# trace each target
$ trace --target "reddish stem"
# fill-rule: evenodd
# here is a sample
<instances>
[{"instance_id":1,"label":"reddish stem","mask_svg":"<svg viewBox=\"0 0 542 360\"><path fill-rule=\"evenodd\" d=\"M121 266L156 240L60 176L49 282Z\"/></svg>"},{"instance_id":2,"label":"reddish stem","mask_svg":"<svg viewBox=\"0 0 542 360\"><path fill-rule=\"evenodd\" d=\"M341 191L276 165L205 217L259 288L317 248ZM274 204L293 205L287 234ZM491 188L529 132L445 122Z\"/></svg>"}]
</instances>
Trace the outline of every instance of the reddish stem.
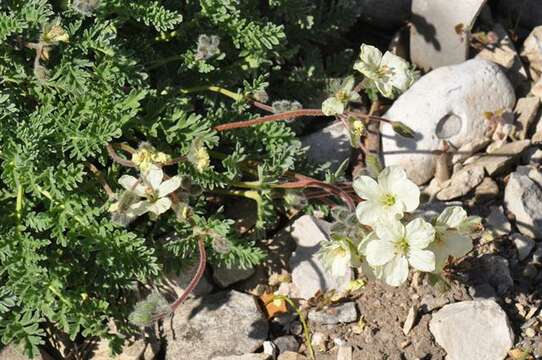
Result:
<instances>
[{"instance_id":1,"label":"reddish stem","mask_svg":"<svg viewBox=\"0 0 542 360\"><path fill-rule=\"evenodd\" d=\"M219 132L224 131L235 129L248 127L258 125L269 122L280 121L301 117L312 116L325 116L320 109L302 109L300 110L290 111L277 114L269 115L261 117L254 119L234 122L215 126L214 129Z\"/></svg>"}]
</instances>

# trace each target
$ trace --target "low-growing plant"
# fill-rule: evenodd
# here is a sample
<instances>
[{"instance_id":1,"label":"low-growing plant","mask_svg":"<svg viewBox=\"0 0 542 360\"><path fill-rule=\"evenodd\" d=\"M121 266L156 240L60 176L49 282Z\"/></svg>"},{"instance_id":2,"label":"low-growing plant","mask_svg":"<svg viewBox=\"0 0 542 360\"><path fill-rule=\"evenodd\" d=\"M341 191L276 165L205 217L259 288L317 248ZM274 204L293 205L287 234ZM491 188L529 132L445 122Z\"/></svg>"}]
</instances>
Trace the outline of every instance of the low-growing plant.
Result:
<instances>
[{"instance_id":1,"label":"low-growing plant","mask_svg":"<svg viewBox=\"0 0 542 360\"><path fill-rule=\"evenodd\" d=\"M2 344L18 343L30 357L53 336L66 335L74 343L97 337L108 339L117 352L123 335L139 331L135 325L146 325L173 313L202 277L207 263L251 267L266 255L255 245L255 239L276 223L282 207L305 207L308 198L325 199L332 196L346 204L330 241L324 248L324 257L335 274L350 266L371 265L374 275L396 285L405 279L404 262L427 272L439 269L428 253L429 238L448 239L455 231L463 237L463 215L456 208L438 218L433 227L417 219L403 227L398 216L415 209L414 190L399 169L384 169L378 186L364 176L354 182L354 189L365 201L358 205L357 218L351 215L357 205L349 183L334 183L338 174L305 171L304 150L290 123L299 118L335 116L348 128L352 145L365 151L361 140L370 121L388 121L400 135L411 136L411 131L401 123L359 111L351 106L362 100L361 89L376 103L379 95L392 99L415 82L416 74L404 60L363 44L356 68L365 78L359 83L343 74L352 66L354 52L343 36L357 19L355 2L344 0L316 4L310 0L239 1L235 0L168 1L80 0L7 0L0 3L0 212L0 334ZM234 230L234 220L225 217L221 203L237 197L254 201L258 212L253 232L245 237ZM156 290L164 274L181 270L196 261L198 267L184 293L171 304ZM392 213L394 233L379 228L373 211L379 219ZM381 169L377 158L366 152L368 167ZM409 186L408 199L401 198L396 186ZM330 43L339 44L332 56L321 50ZM439 254L458 256L456 247L445 247ZM409 249L418 251L415 259Z\"/></svg>"}]
</instances>

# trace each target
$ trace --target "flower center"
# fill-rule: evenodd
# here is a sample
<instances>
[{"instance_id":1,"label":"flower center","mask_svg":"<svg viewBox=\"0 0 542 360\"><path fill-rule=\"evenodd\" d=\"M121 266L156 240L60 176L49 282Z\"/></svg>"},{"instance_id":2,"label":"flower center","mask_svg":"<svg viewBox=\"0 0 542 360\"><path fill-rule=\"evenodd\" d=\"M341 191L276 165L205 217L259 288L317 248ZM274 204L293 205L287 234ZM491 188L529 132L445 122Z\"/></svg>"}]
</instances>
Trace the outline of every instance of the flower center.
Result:
<instances>
[{"instance_id":1,"label":"flower center","mask_svg":"<svg viewBox=\"0 0 542 360\"><path fill-rule=\"evenodd\" d=\"M335 95L336 99L343 103L344 103L348 102L349 96L348 92L344 90L339 90Z\"/></svg>"},{"instance_id":2,"label":"flower center","mask_svg":"<svg viewBox=\"0 0 542 360\"><path fill-rule=\"evenodd\" d=\"M398 253L405 254L408 252L409 246L408 241L404 238L397 242L396 241L395 247Z\"/></svg>"},{"instance_id":3,"label":"flower center","mask_svg":"<svg viewBox=\"0 0 542 360\"><path fill-rule=\"evenodd\" d=\"M358 137L362 135L365 129L365 127L362 121L358 120L356 120L352 123L353 127L353 133Z\"/></svg>"},{"instance_id":4,"label":"flower center","mask_svg":"<svg viewBox=\"0 0 542 360\"><path fill-rule=\"evenodd\" d=\"M382 197L382 202L384 206L389 207L393 206L396 202L396 198L395 195L388 193Z\"/></svg>"},{"instance_id":5,"label":"flower center","mask_svg":"<svg viewBox=\"0 0 542 360\"><path fill-rule=\"evenodd\" d=\"M157 192L152 189L152 187L148 186L145 189L146 196L147 198L150 202L154 202L158 200Z\"/></svg>"},{"instance_id":6,"label":"flower center","mask_svg":"<svg viewBox=\"0 0 542 360\"><path fill-rule=\"evenodd\" d=\"M393 71L392 70L388 65L384 65L380 66L377 72L380 77L387 77L387 76L392 74Z\"/></svg>"}]
</instances>

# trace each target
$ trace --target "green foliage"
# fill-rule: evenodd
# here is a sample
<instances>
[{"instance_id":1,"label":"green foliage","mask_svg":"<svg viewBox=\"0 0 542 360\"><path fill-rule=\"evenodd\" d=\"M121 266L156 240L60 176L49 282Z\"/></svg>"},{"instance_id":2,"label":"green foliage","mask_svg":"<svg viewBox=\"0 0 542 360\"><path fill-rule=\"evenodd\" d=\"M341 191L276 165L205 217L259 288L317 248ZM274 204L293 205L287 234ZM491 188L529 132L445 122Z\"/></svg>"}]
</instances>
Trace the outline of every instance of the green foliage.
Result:
<instances>
[{"instance_id":1,"label":"green foliage","mask_svg":"<svg viewBox=\"0 0 542 360\"><path fill-rule=\"evenodd\" d=\"M271 0L265 4L255 0L150 1L142 0L8 0L0 2L0 273L0 342L20 344L31 357L44 341L45 330L67 334L69 338L98 336L112 338L107 322L113 321L121 334L132 329L126 320L139 296L136 285L149 285L167 271L177 270L197 256L197 238L204 235L210 262L251 267L265 256L254 242L234 232L233 221L224 217L220 210L209 204L208 195L223 196L229 201L240 194L231 192L241 182L258 183L257 189L242 194L258 203L258 231L277 220L276 205L269 185L294 168L304 152L293 130L284 121L219 134L211 129L214 125L253 117L244 95L263 93L271 83L274 98L303 100L320 97L319 91L345 60L351 60L350 45L342 36L356 20L354 1L344 0L318 3L310 0ZM108 143L126 143L135 148L144 140L174 158L187 156L196 138L210 150L211 166L201 173L188 161L164 168L168 175L182 174L204 193L192 193L187 200L194 214L191 222L177 220L172 210L155 221L145 214L125 228L111 221L108 209L112 201L102 187L104 179L119 194L118 177L136 172L111 161L105 148ZM46 46L41 53L36 49L44 27L56 22L69 34L69 41ZM205 88L212 85L230 89L240 96L234 100ZM330 39L341 39L333 56L321 50ZM102 173L95 177L94 167Z\"/></svg>"}]
</instances>

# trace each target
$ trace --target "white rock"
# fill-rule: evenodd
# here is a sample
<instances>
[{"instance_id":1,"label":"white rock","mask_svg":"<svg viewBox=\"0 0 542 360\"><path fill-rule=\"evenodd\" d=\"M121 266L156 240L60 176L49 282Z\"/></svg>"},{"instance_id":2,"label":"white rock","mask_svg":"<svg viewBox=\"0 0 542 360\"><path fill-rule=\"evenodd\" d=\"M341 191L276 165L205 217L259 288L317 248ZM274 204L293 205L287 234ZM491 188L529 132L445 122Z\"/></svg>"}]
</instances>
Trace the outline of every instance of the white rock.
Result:
<instances>
[{"instance_id":1,"label":"white rock","mask_svg":"<svg viewBox=\"0 0 542 360\"><path fill-rule=\"evenodd\" d=\"M411 306L407 315L407 317L403 325L403 332L405 336L407 336L412 328L414 327L416 320L418 312L416 306Z\"/></svg>"},{"instance_id":2,"label":"white rock","mask_svg":"<svg viewBox=\"0 0 542 360\"><path fill-rule=\"evenodd\" d=\"M526 39L523 44L523 49L521 55L525 59L529 66L529 73L531 77L535 81L539 79L542 72L542 26L536 26L532 31ZM542 10L542 7L539 8Z\"/></svg>"},{"instance_id":3,"label":"white rock","mask_svg":"<svg viewBox=\"0 0 542 360\"><path fill-rule=\"evenodd\" d=\"M392 120L401 121L414 130L416 134L414 139L405 138L395 134L389 124L382 124L382 146L385 165L399 165L405 168L410 178L418 184L423 184L433 176L436 165L436 157L433 151L440 150L444 139L457 148L469 143L483 139L488 126L483 113L512 108L515 103L515 95L511 84L498 66L485 60L473 59L458 65L439 68L422 77L409 90L399 97L384 117Z\"/></svg>"},{"instance_id":4,"label":"white rock","mask_svg":"<svg viewBox=\"0 0 542 360\"><path fill-rule=\"evenodd\" d=\"M207 360L214 356L221 356L240 355L252 352L262 345L268 335L268 324L253 296L235 291L214 293L195 300L188 300L179 307L173 317L172 323L164 327L165 337L167 341L167 348L165 360L189 359L194 360Z\"/></svg>"},{"instance_id":5,"label":"white rock","mask_svg":"<svg viewBox=\"0 0 542 360\"><path fill-rule=\"evenodd\" d=\"M339 121L332 124L314 133L308 135L302 138L302 145L308 147L307 156L309 160L319 164L329 162L332 170L338 169L342 162L350 158L352 151L348 133L343 123Z\"/></svg>"},{"instance_id":6,"label":"white rock","mask_svg":"<svg viewBox=\"0 0 542 360\"><path fill-rule=\"evenodd\" d=\"M505 144L492 152L472 162L472 164L483 165L486 171L489 175L496 175L505 171L520 158L522 153L530 144L530 140L522 140Z\"/></svg>"},{"instance_id":7,"label":"white rock","mask_svg":"<svg viewBox=\"0 0 542 360\"><path fill-rule=\"evenodd\" d=\"M229 268L224 265L220 265L216 266L213 266L213 278L217 285L223 288L227 287L240 281L247 279L254 274L255 271L254 268L247 268L245 269L235 266Z\"/></svg>"},{"instance_id":8,"label":"white rock","mask_svg":"<svg viewBox=\"0 0 542 360\"><path fill-rule=\"evenodd\" d=\"M308 319L316 323L320 324L329 325L333 325L341 323L348 323L355 322L358 317L356 306L354 302L349 302L330 307L320 310L311 310L308 315Z\"/></svg>"},{"instance_id":9,"label":"white rock","mask_svg":"<svg viewBox=\"0 0 542 360\"><path fill-rule=\"evenodd\" d=\"M455 173L454 173L447 186L437 193L437 199L445 201L454 199L466 195L478 185L481 183L485 175L484 166L468 165Z\"/></svg>"},{"instance_id":10,"label":"white rock","mask_svg":"<svg viewBox=\"0 0 542 360\"><path fill-rule=\"evenodd\" d=\"M510 238L513 242L517 249L518 253L518 257L519 261L525 260L530 254L535 245L535 241L532 239L522 234L515 233L510 235Z\"/></svg>"},{"instance_id":11,"label":"white rock","mask_svg":"<svg viewBox=\"0 0 542 360\"><path fill-rule=\"evenodd\" d=\"M456 26L462 23L465 29L469 29L481 10L485 0L464 0L459 2L444 0L413 0L412 7L410 50L412 61L420 67L426 70L433 69L442 66L457 64L466 60L469 40L464 39L465 35L456 33Z\"/></svg>"},{"instance_id":12,"label":"white rock","mask_svg":"<svg viewBox=\"0 0 542 360\"><path fill-rule=\"evenodd\" d=\"M488 227L495 235L500 236L506 235L510 233L512 229L511 224L508 220L504 212L504 208L501 206L494 206L490 208L490 213L486 220Z\"/></svg>"},{"instance_id":13,"label":"white rock","mask_svg":"<svg viewBox=\"0 0 542 360\"><path fill-rule=\"evenodd\" d=\"M491 139L485 137L480 139L476 139L473 141L465 144L459 148L452 158L452 163L454 164L462 162L474 154L484 149L491 143Z\"/></svg>"},{"instance_id":14,"label":"white rock","mask_svg":"<svg viewBox=\"0 0 542 360\"><path fill-rule=\"evenodd\" d=\"M510 175L508 183L506 186L504 200L506 207L515 217L516 225L522 234L526 235L533 238L538 239L542 239L542 189L528 176L517 171Z\"/></svg>"},{"instance_id":15,"label":"white rock","mask_svg":"<svg viewBox=\"0 0 542 360\"><path fill-rule=\"evenodd\" d=\"M436 341L447 353L447 360L499 360L504 359L514 342L514 335L506 314L494 300L478 300L476 301L466 301L447 305L433 315L429 325L431 331Z\"/></svg>"},{"instance_id":16,"label":"white rock","mask_svg":"<svg viewBox=\"0 0 542 360\"><path fill-rule=\"evenodd\" d=\"M332 289L341 290L345 289L352 277L352 273L350 270L341 278L336 278L327 272L317 254L321 242L328 240L329 226L332 225L308 215L304 215L295 221L290 227L291 235L297 244L297 248L290 259L289 264L291 269L292 283L292 296L305 299L309 299L315 295L319 291L323 293Z\"/></svg>"},{"instance_id":17,"label":"white rock","mask_svg":"<svg viewBox=\"0 0 542 360\"><path fill-rule=\"evenodd\" d=\"M534 123L537 118L540 106L540 101L538 97L528 97L519 99L516 105L514 112L518 116L517 121L519 128L517 132L520 139L525 139L529 133L532 128Z\"/></svg>"}]
</instances>

